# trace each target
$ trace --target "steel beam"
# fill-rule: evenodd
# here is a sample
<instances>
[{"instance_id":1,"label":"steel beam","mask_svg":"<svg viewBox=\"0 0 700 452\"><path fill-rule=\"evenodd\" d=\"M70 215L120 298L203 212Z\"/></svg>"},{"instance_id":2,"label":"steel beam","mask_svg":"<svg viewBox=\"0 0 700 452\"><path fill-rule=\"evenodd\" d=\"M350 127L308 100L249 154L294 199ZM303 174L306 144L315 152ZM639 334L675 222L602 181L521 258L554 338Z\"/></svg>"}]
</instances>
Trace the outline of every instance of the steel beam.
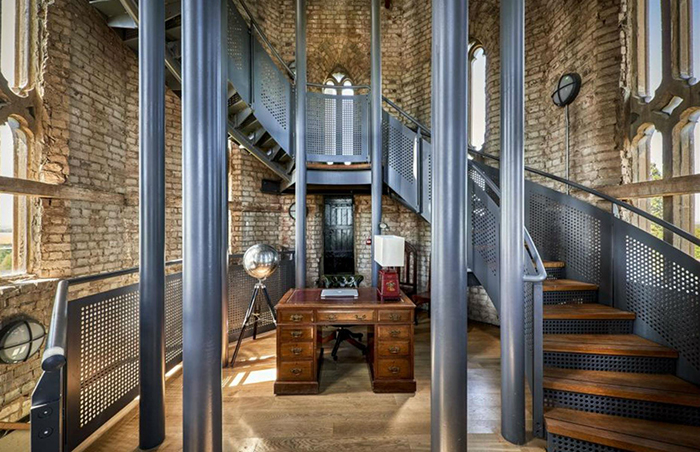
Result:
<instances>
[{"instance_id":1,"label":"steel beam","mask_svg":"<svg viewBox=\"0 0 700 452\"><path fill-rule=\"evenodd\" d=\"M139 39L139 136L140 153L139 203L140 275L139 285L140 301L140 354L139 447L144 450L154 448L165 440L165 405L164 401L165 373L165 69L163 64L165 49L164 3L142 1L139 5L139 16L141 20Z\"/></svg>"},{"instance_id":2,"label":"steel beam","mask_svg":"<svg viewBox=\"0 0 700 452\"><path fill-rule=\"evenodd\" d=\"M370 93L371 151L371 173L372 177L371 192L371 237L381 234L379 226L382 215L382 199L383 185L382 162L382 70L381 47L381 0L371 0L371 89ZM377 285L379 266L374 259L374 243L371 250L371 269L372 287Z\"/></svg>"},{"instance_id":3,"label":"steel beam","mask_svg":"<svg viewBox=\"0 0 700 452\"><path fill-rule=\"evenodd\" d=\"M525 425L524 302L524 284L523 280L524 264L524 71L524 0L502 0L500 17L501 63L501 144L502 154L500 171L501 189L500 293L501 303L500 319L501 353L501 396L502 400L501 417L502 421L501 432L505 439L516 444L523 444L525 440Z\"/></svg>"},{"instance_id":4,"label":"steel beam","mask_svg":"<svg viewBox=\"0 0 700 452\"><path fill-rule=\"evenodd\" d=\"M467 450L467 310L468 288L467 245L467 134L467 86L468 0L432 0L432 105L433 213L432 230L431 341L431 450L435 452L458 452Z\"/></svg>"},{"instance_id":5,"label":"steel beam","mask_svg":"<svg viewBox=\"0 0 700 452\"><path fill-rule=\"evenodd\" d=\"M220 1L183 0L182 36L183 42L183 260L183 450L188 451L220 451L222 447L222 342L221 335L215 333L222 328L222 236L222 195L221 178L223 161L221 150L226 93L223 87L221 49L223 36Z\"/></svg>"},{"instance_id":6,"label":"steel beam","mask_svg":"<svg viewBox=\"0 0 700 452\"><path fill-rule=\"evenodd\" d=\"M307 114L306 108L307 80L306 24L306 0L296 0L296 90L295 153L296 168L295 175L296 179L295 194L296 210L295 233L295 280L297 288L302 288L306 286L306 213L307 179L306 156L306 136Z\"/></svg>"}]
</instances>

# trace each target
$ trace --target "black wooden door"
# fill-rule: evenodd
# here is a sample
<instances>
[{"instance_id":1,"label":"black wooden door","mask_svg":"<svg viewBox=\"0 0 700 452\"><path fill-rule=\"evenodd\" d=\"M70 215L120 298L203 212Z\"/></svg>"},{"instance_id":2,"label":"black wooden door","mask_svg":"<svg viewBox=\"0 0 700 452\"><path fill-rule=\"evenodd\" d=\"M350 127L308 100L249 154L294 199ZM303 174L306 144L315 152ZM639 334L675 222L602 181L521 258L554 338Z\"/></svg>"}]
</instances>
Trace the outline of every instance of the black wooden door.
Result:
<instances>
[{"instance_id":1,"label":"black wooden door","mask_svg":"<svg viewBox=\"0 0 700 452\"><path fill-rule=\"evenodd\" d=\"M343 273L350 274L354 273L354 235L353 212L353 199L349 197L326 197L324 203L324 266L323 270L325 274L338 274Z\"/></svg>"}]
</instances>

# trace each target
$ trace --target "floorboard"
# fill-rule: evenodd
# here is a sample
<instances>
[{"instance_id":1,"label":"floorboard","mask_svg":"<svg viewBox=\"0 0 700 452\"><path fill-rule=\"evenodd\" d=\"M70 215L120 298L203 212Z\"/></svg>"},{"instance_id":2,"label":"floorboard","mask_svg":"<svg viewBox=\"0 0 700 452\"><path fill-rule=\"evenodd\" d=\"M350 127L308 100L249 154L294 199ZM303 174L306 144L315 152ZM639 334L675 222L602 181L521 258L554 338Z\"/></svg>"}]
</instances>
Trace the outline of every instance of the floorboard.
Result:
<instances>
[{"instance_id":1,"label":"floorboard","mask_svg":"<svg viewBox=\"0 0 700 452\"><path fill-rule=\"evenodd\" d=\"M313 396L273 396L273 385L275 374L275 336L268 334L254 342L249 340L242 346L237 367L224 370L224 450L229 451L263 452L294 451L414 452L430 450L430 385L429 324L426 318L416 329L416 348L415 375L418 387L415 395L395 394L375 394L371 392L368 370L359 351L346 345L340 348L338 363L325 359L322 369L321 394ZM533 439L525 446L513 446L500 437L500 417L499 328L474 322L469 328L468 401L469 405L468 446L471 451L544 451L544 441ZM138 451L138 416L135 410L85 449L91 451ZM158 451L180 451L182 442L181 413L182 376L170 379L166 389L167 440Z\"/></svg>"}]
</instances>

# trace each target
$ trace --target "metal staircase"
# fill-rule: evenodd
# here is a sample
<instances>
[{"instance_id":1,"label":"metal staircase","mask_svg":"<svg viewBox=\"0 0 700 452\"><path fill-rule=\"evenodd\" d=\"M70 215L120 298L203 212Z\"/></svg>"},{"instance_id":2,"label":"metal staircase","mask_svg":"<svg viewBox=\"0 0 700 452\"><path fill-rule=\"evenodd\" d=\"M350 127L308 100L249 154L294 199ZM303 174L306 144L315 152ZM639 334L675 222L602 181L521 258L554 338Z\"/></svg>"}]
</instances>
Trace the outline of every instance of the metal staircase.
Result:
<instances>
[{"instance_id":1,"label":"metal staircase","mask_svg":"<svg viewBox=\"0 0 700 452\"><path fill-rule=\"evenodd\" d=\"M700 359L700 263L691 257L621 219L616 213L621 208L643 217L700 246L700 239L609 196L541 171L527 169L532 174L562 183L613 204L613 212L607 212L566 194L526 180L525 306L526 373L532 398L533 431L538 437L547 435L549 452L641 450L700 450ZM232 2L228 3L229 135L283 179L283 188L294 186L293 112L293 75L248 13L247 21ZM428 222L431 218L431 147L428 129L385 98L401 118L383 113L383 163L385 188ZM368 99L365 95L348 96L308 93L308 162L368 162ZM497 169L472 160L469 169L469 263L476 277L499 309L500 198ZM137 21L134 0L91 0L92 4L106 15L109 25L120 29L128 44L132 42ZM172 1L173 14L168 17L168 50L166 59L172 89L179 91L179 3ZM367 172L309 170L309 183L344 185L370 184ZM478 159L495 159L488 155L472 152Z\"/></svg>"}]
</instances>

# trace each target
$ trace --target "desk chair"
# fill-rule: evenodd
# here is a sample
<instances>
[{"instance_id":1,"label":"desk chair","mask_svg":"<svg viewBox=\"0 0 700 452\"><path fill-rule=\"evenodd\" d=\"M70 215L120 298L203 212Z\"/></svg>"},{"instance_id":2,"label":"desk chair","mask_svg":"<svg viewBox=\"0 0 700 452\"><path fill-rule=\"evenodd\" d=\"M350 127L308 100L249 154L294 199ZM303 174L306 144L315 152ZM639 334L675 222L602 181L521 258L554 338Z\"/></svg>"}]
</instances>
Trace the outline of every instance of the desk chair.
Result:
<instances>
[{"instance_id":1,"label":"desk chair","mask_svg":"<svg viewBox=\"0 0 700 452\"><path fill-rule=\"evenodd\" d=\"M335 331L322 339L323 344L336 340L331 355L336 362L337 360L337 354L340 344L345 341L362 351L363 355L367 353L367 347L360 342L364 334L353 332L347 328L349 325L334 325ZM322 275L319 281L319 286L323 288L358 288L361 282L365 278L361 275Z\"/></svg>"}]
</instances>

